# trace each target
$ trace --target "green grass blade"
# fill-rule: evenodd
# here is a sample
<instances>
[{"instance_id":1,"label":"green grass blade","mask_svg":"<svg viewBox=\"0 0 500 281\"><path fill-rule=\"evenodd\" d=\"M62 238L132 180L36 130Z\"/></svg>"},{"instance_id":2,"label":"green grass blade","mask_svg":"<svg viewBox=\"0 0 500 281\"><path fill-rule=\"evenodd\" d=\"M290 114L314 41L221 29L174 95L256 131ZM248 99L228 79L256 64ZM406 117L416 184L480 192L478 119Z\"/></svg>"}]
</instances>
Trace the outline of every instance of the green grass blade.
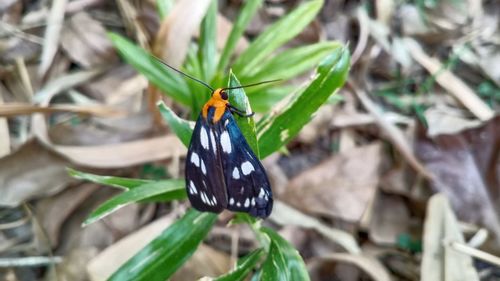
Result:
<instances>
[{"instance_id":1,"label":"green grass blade","mask_svg":"<svg viewBox=\"0 0 500 281\"><path fill-rule=\"evenodd\" d=\"M327 101L331 94L341 87L347 78L350 62L350 56L347 48L339 48L321 62L317 69L317 73L314 79L307 88L293 97L286 106L276 111L273 115L269 115L262 119L257 126L260 153L263 158L276 151L291 139L296 136L302 127L309 122L313 115L318 109L323 104Z\"/></svg>"},{"instance_id":2,"label":"green grass blade","mask_svg":"<svg viewBox=\"0 0 500 281\"><path fill-rule=\"evenodd\" d=\"M213 279L213 281L240 281L244 280L253 269L265 253L264 249L258 249L244 257L239 260L236 269L224 275L217 278Z\"/></svg>"},{"instance_id":3,"label":"green grass blade","mask_svg":"<svg viewBox=\"0 0 500 281\"><path fill-rule=\"evenodd\" d=\"M248 92L247 90L249 100L253 110L256 112L269 112L273 106L282 100L288 95L296 91L297 86L279 86L281 87L266 88L255 91L250 92L250 88Z\"/></svg>"},{"instance_id":4,"label":"green grass blade","mask_svg":"<svg viewBox=\"0 0 500 281\"><path fill-rule=\"evenodd\" d=\"M171 97L176 101L185 105L190 105L191 100L188 87L184 80L176 73L168 69L147 52L143 49L137 46L127 39L115 33L109 33L108 35L115 47L124 59L134 67L138 71L146 77L153 84Z\"/></svg>"},{"instance_id":5,"label":"green grass blade","mask_svg":"<svg viewBox=\"0 0 500 281\"><path fill-rule=\"evenodd\" d=\"M261 33L241 55L237 60L233 66L233 69L236 74L243 77L249 73L256 67L263 62L263 60L275 50L301 32L316 16L323 4L323 0L313 0L303 4L289 14L278 21Z\"/></svg>"},{"instance_id":6,"label":"green grass blade","mask_svg":"<svg viewBox=\"0 0 500 281\"><path fill-rule=\"evenodd\" d=\"M160 181L150 182L136 187L120 194L106 201L90 214L83 224L85 226L101 219L119 209L129 204L160 195L166 195L162 198L169 198L170 200L181 199L186 197L184 180L164 180Z\"/></svg>"},{"instance_id":7,"label":"green grass blade","mask_svg":"<svg viewBox=\"0 0 500 281\"><path fill-rule=\"evenodd\" d=\"M104 176L87 173L79 171L69 168L67 168L68 174L73 177L78 179L90 181L92 182L124 189L132 189L139 186L153 182L150 180L137 179L129 178L118 177L108 176Z\"/></svg>"},{"instance_id":8,"label":"green grass blade","mask_svg":"<svg viewBox=\"0 0 500 281\"><path fill-rule=\"evenodd\" d=\"M201 213L192 209L191 208L182 218L178 220L118 269L108 280L111 281L122 281L126 280L143 281L163 281L169 279L175 272L179 268L189 259L212 227L216 220L217 216L211 213Z\"/></svg>"},{"instance_id":9,"label":"green grass blade","mask_svg":"<svg viewBox=\"0 0 500 281\"><path fill-rule=\"evenodd\" d=\"M236 46L238 41L243 34L247 26L259 7L262 5L263 0L256 0L252 1L246 1L245 4L237 18L236 22L233 23L233 27L230 33L226 42L219 61L217 68L217 72L224 72L228 64L232 54Z\"/></svg>"},{"instance_id":10,"label":"green grass blade","mask_svg":"<svg viewBox=\"0 0 500 281\"><path fill-rule=\"evenodd\" d=\"M203 71L203 76L199 77L206 81L211 81L214 75L216 66L217 58L216 40L217 34L216 36L217 27L216 23L217 19L217 0L212 0L210 5L204 18L201 24L200 37L200 45L198 51L198 58L201 63Z\"/></svg>"},{"instance_id":11,"label":"green grass blade","mask_svg":"<svg viewBox=\"0 0 500 281\"><path fill-rule=\"evenodd\" d=\"M280 53L268 60L264 62L257 67L247 76L239 78L246 84L278 78L280 79L287 80L303 73L314 67L329 54L331 54L335 49L343 47L340 43L334 42L322 42L306 46L290 49L289 49ZM272 86L272 84L265 84L262 86ZM250 96L250 91L248 91Z\"/></svg>"},{"instance_id":12,"label":"green grass blade","mask_svg":"<svg viewBox=\"0 0 500 281\"><path fill-rule=\"evenodd\" d=\"M241 117L237 114L233 114L236 121L240 130L250 146L257 157L259 157L259 149L257 140L256 135L255 125L253 117ZM243 88L238 89L234 89L229 91L229 100L230 104L244 112L248 114L252 112L248 99ZM237 87L241 85L235 75L231 71L229 78L229 87Z\"/></svg>"},{"instance_id":13,"label":"green grass blade","mask_svg":"<svg viewBox=\"0 0 500 281\"><path fill-rule=\"evenodd\" d=\"M189 147L190 142L192 134L195 124L194 122L183 119L177 116L170 108L165 105L163 101L160 101L157 106L161 114L164 119L169 125L172 130L186 147Z\"/></svg>"},{"instance_id":14,"label":"green grass blade","mask_svg":"<svg viewBox=\"0 0 500 281\"><path fill-rule=\"evenodd\" d=\"M158 0L156 1L158 13L160 17L162 20L169 14L172 9L174 5L174 1L172 0Z\"/></svg>"},{"instance_id":15,"label":"green grass blade","mask_svg":"<svg viewBox=\"0 0 500 281\"><path fill-rule=\"evenodd\" d=\"M293 246L271 229L267 228L262 228L262 231L268 235L271 239L271 243L268 256L262 267L261 281L273 281L277 280L288 281L288 280L292 281L297 280L306 281L310 280L307 269L301 256Z\"/></svg>"}]
</instances>

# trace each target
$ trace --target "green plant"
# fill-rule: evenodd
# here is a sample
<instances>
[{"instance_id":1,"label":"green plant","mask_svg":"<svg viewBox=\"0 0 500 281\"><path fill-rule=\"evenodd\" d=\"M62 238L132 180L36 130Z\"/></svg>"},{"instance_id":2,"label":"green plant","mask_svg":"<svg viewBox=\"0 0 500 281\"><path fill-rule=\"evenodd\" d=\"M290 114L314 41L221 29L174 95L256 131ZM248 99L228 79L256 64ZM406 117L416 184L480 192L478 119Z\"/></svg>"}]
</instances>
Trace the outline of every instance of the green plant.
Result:
<instances>
[{"instance_id":1,"label":"green plant","mask_svg":"<svg viewBox=\"0 0 500 281\"><path fill-rule=\"evenodd\" d=\"M220 57L215 50L215 34L216 0L212 3L202 23L198 49L190 52L183 69L191 75L209 81L214 86L220 86L221 81L229 81L229 86L251 83L261 79L281 78L285 80L306 72L318 64L315 76L309 84L290 92L290 86L276 85L264 85L250 89L246 92L242 89L232 90L229 94L231 104L249 112L252 104L259 104L258 109L265 115L255 124L253 118L235 117L242 132L258 156L263 158L280 149L311 119L313 114L345 82L350 64L349 50L334 42L324 42L288 50L270 57L277 49L300 32L316 15L323 4L323 0L314 0L305 3L271 26L253 41L250 45L233 63L233 71L227 71L236 42L241 37L246 26L263 1L246 1ZM169 278L195 251L218 217L210 213L201 213L191 209L114 273L109 280L164 280ZM237 214L232 223L247 223L254 231L261 247L239 259L236 269L214 280L244 280L253 269L258 269L254 276L262 280L309 280L306 269L302 259L296 250L273 230L261 227L259 221L245 214ZM144 50L118 34L109 34L111 40L124 59L133 66L174 101L191 108L193 118L198 114L203 103L209 97L206 90L167 69ZM186 198L184 181L173 179L157 181L100 176L69 170L74 177L120 188L124 191L101 205L85 220L84 225L94 222L128 204L135 202L164 202ZM158 109L172 130L187 147L192 133L193 122L181 118L171 109L161 102ZM281 107L268 112L282 97L286 99ZM268 96L280 92L280 98Z\"/></svg>"}]
</instances>

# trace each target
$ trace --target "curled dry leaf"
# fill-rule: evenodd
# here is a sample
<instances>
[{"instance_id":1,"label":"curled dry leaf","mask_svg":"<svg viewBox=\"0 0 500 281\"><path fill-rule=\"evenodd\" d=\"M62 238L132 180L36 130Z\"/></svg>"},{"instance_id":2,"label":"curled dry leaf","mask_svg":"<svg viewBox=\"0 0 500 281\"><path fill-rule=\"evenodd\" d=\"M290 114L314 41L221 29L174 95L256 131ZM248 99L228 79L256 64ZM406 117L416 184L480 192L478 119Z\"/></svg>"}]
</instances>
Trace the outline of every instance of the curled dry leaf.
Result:
<instances>
[{"instance_id":1,"label":"curled dry leaf","mask_svg":"<svg viewBox=\"0 0 500 281\"><path fill-rule=\"evenodd\" d=\"M444 244L445 241L465 242L457 221L444 194L436 194L429 200L424 229L423 248L424 250L421 269L421 280L457 280L478 281L479 277L473 265L471 257L467 255L454 250Z\"/></svg>"},{"instance_id":2,"label":"curled dry leaf","mask_svg":"<svg viewBox=\"0 0 500 281\"><path fill-rule=\"evenodd\" d=\"M0 206L7 206L12 207L17 206L26 201L41 196L55 193L65 187L71 180L65 169L70 164L67 160L46 148L37 141L33 140L26 143L18 150L7 156L0 159L0 199Z\"/></svg>"},{"instance_id":3,"label":"curled dry leaf","mask_svg":"<svg viewBox=\"0 0 500 281\"><path fill-rule=\"evenodd\" d=\"M84 68L91 68L98 65L102 65L108 63L116 58L113 46L106 35L106 31L99 21L92 19L86 12L80 12L71 17L67 24L64 25L61 37L61 43L62 47L70 58Z\"/></svg>"},{"instance_id":4,"label":"curled dry leaf","mask_svg":"<svg viewBox=\"0 0 500 281\"><path fill-rule=\"evenodd\" d=\"M61 30L64 25L65 6L68 1L66 0L54 0L51 7L49 16L47 20L47 23L45 32L43 48L41 56L41 60L39 68L39 73L42 78L50 67L58 49Z\"/></svg>"},{"instance_id":5,"label":"curled dry leaf","mask_svg":"<svg viewBox=\"0 0 500 281\"><path fill-rule=\"evenodd\" d=\"M403 233L408 233L409 229L410 212L402 197L380 193L379 193L375 200L373 210L371 213L370 229L369 234L371 239L374 243L386 245L393 245L397 243L398 236Z\"/></svg>"},{"instance_id":6,"label":"curled dry leaf","mask_svg":"<svg viewBox=\"0 0 500 281\"><path fill-rule=\"evenodd\" d=\"M375 194L379 180L379 168L381 161L381 151L382 147L379 142L369 145L352 149L338 155L333 156L328 160L310 169L305 171L292 179L281 199L309 213L320 214L356 222L360 220L367 206Z\"/></svg>"},{"instance_id":7,"label":"curled dry leaf","mask_svg":"<svg viewBox=\"0 0 500 281\"><path fill-rule=\"evenodd\" d=\"M449 199L452 206L460 219L473 223L480 223L488 228L499 238L500 234L500 223L496 207L499 200L499 185L497 173L499 168L498 149L500 142L500 116L489 121L479 128L469 129L453 135L440 135L432 138L426 137L424 129L420 128L416 141L416 153L428 169L433 174L431 184L432 190L445 194Z\"/></svg>"}]
</instances>

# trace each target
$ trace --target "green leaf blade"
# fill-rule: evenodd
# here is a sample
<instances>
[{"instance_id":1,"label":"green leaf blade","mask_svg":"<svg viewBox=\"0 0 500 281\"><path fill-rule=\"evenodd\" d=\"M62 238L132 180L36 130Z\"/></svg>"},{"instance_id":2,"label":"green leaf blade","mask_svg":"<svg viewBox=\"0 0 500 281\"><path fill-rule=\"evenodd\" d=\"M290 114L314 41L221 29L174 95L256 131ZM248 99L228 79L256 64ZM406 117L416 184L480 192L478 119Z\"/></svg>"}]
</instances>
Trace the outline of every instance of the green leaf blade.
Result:
<instances>
[{"instance_id":1,"label":"green leaf blade","mask_svg":"<svg viewBox=\"0 0 500 281\"><path fill-rule=\"evenodd\" d=\"M306 281L310 280L306 267L302 258L296 249L287 241L280 236L274 231L268 228L261 228L262 232L266 233L271 239L271 243L268 256L262 267L261 281L274 281L276 280L291 281L297 280Z\"/></svg>"},{"instance_id":2,"label":"green leaf blade","mask_svg":"<svg viewBox=\"0 0 500 281\"><path fill-rule=\"evenodd\" d=\"M142 74L152 83L179 103L186 105L190 104L191 100L188 87L186 83L178 74L171 71L155 58L143 49L137 46L124 37L114 33L109 33L108 35L115 47L124 59L134 67L138 71Z\"/></svg>"},{"instance_id":3,"label":"green leaf blade","mask_svg":"<svg viewBox=\"0 0 500 281\"><path fill-rule=\"evenodd\" d=\"M129 178L118 177L108 176L104 176L87 173L68 168L67 167L68 174L73 177L81 180L85 180L103 185L107 185L119 188L126 189L132 189L139 186L153 182L150 180L137 179Z\"/></svg>"},{"instance_id":4,"label":"green leaf blade","mask_svg":"<svg viewBox=\"0 0 500 281\"><path fill-rule=\"evenodd\" d=\"M157 105L160 112L162 116L172 130L186 147L189 147L190 142L192 134L194 127L194 122L188 121L179 117L168 107L167 107L163 101L160 101Z\"/></svg>"},{"instance_id":5,"label":"green leaf blade","mask_svg":"<svg viewBox=\"0 0 500 281\"><path fill-rule=\"evenodd\" d=\"M108 200L102 204L90 214L83 224L85 226L101 219L121 208L127 205L160 195L165 195L161 198L172 200L185 198L187 196L185 190L185 184L184 180L164 180L162 181L150 182L124 192Z\"/></svg>"},{"instance_id":6,"label":"green leaf blade","mask_svg":"<svg viewBox=\"0 0 500 281\"><path fill-rule=\"evenodd\" d=\"M245 280L246 277L250 272L256 265L266 252L262 249L258 249L244 257L239 260L237 268L230 272L224 275L214 279L213 281L240 281Z\"/></svg>"},{"instance_id":7,"label":"green leaf blade","mask_svg":"<svg viewBox=\"0 0 500 281\"><path fill-rule=\"evenodd\" d=\"M259 146L261 157L265 157L278 150L291 139L296 136L302 127L309 122L312 116L318 109L323 104L327 101L331 94L340 88L346 80L350 64L350 58L349 51L345 48L339 48L321 62L318 67L316 76L306 89L296 95L289 101L287 105L276 112L263 118L257 125Z\"/></svg>"},{"instance_id":8,"label":"green leaf blade","mask_svg":"<svg viewBox=\"0 0 500 281\"><path fill-rule=\"evenodd\" d=\"M162 281L166 280L192 256L196 249L210 230L217 219L217 215L210 213L201 213L191 208L182 218L178 220L118 269L108 280L111 281L135 280L140 281Z\"/></svg>"},{"instance_id":9,"label":"green leaf blade","mask_svg":"<svg viewBox=\"0 0 500 281\"><path fill-rule=\"evenodd\" d=\"M216 35L217 27L216 20L217 22L217 0L212 0L210 5L200 27L200 46L198 52L198 58L201 63L203 71L203 75L201 78L205 81L210 81L214 75L217 61Z\"/></svg>"},{"instance_id":10,"label":"green leaf blade","mask_svg":"<svg viewBox=\"0 0 500 281\"><path fill-rule=\"evenodd\" d=\"M303 4L268 28L255 39L236 61L233 66L233 71L242 77L245 76L261 63L269 55L275 50L298 34L312 21L319 11L323 4L323 0L313 0Z\"/></svg>"},{"instance_id":11,"label":"green leaf blade","mask_svg":"<svg viewBox=\"0 0 500 281\"><path fill-rule=\"evenodd\" d=\"M241 117L234 113L234 117L243 135L257 157L259 157L259 149L256 134L255 124L252 117ZM230 104L249 115L252 111L250 107L250 104L243 88L229 90L229 100ZM237 87L242 86L238 80L235 75L231 71L229 79L229 87Z\"/></svg>"},{"instance_id":12,"label":"green leaf blade","mask_svg":"<svg viewBox=\"0 0 500 281\"><path fill-rule=\"evenodd\" d=\"M237 18L236 22L233 23L233 27L228 37L221 55L217 68L217 72L223 72L228 64L232 54L236 46L238 41L242 35L250 21L258 9L262 4L263 0L255 0L253 1L246 1L240 13Z\"/></svg>"}]
</instances>

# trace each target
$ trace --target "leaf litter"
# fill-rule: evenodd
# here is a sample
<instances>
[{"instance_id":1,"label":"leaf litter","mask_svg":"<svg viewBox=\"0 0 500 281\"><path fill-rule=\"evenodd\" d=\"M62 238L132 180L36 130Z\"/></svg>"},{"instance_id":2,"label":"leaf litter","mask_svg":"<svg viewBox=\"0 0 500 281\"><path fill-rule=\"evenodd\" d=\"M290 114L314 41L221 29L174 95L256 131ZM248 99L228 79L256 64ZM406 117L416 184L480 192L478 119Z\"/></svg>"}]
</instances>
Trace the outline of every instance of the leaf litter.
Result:
<instances>
[{"instance_id":1,"label":"leaf litter","mask_svg":"<svg viewBox=\"0 0 500 281\"><path fill-rule=\"evenodd\" d=\"M276 207L267 225L280 228L301 253L314 280L479 280L496 280L499 271L494 256L500 255L499 191L498 118L500 83L498 7L493 1L428 1L424 3L383 0L370 7L349 1L326 1L317 19L283 49L334 39L348 42L353 57L349 84L322 108L301 133L286 146L287 154L273 154L264 162L275 187ZM115 193L93 184L82 184L68 177L65 168L70 167L126 177L156 177L157 174L181 175L185 148L170 131L154 122L157 98L162 98L181 117L187 117L185 109L159 94L154 95L145 79L117 57L105 32L114 31L123 34L167 61L180 66L199 37L198 27L210 1L193 6L192 1L177 1L163 20L154 12L155 1L107 3L99 0L46 1L36 5L28 1L12 0L0 5L0 202L0 248L7 258L22 241L37 242L39 246L20 253L25 256L58 254L64 261L45 273L22 267L33 279L102 280L174 220L187 207L184 203L126 206L121 212L82 230L79 225L95 207ZM228 231L216 231L173 280L191 280L205 276L215 277L229 271L231 256L244 254L256 246L250 234L237 239ZM293 10L296 1L265 1L236 47L238 55L273 22ZM217 46L221 50L242 5L241 1L219 1L218 25ZM215 229L225 229L229 214L223 213ZM18 269L9 271L9 279L21 280ZM32 216L23 215L26 204L33 204ZM293 81L299 86L309 77L307 73ZM29 227L33 220L39 224L39 229ZM162 223L155 232L149 226Z\"/></svg>"}]
</instances>

